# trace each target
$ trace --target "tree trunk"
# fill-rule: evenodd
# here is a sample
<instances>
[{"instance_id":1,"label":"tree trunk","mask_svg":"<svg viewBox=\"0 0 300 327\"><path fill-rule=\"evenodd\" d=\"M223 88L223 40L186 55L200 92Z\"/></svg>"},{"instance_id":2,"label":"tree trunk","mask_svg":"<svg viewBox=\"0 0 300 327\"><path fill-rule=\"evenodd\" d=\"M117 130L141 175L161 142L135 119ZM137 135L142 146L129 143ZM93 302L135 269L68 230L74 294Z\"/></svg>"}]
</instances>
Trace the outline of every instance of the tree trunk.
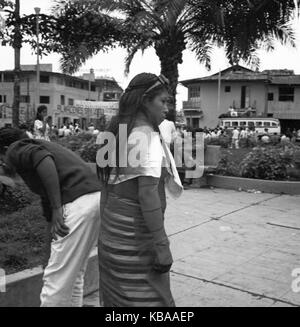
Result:
<instances>
[{"instance_id":1,"label":"tree trunk","mask_svg":"<svg viewBox=\"0 0 300 327\"><path fill-rule=\"evenodd\" d=\"M170 119L175 122L176 120L176 98L177 92L176 92L178 81L179 74L178 71L178 65L182 63L182 54L186 47L183 34L174 32L167 35L164 40L155 45L155 49L161 63L161 73L169 79L172 99L169 108Z\"/></svg>"},{"instance_id":2,"label":"tree trunk","mask_svg":"<svg viewBox=\"0 0 300 327\"><path fill-rule=\"evenodd\" d=\"M22 44L22 37L20 27L20 0L16 0L15 7L15 31L13 45L14 50L15 54L15 58L14 79L14 89L13 106L12 119L13 127L19 127L19 118L20 96L20 75L21 71L20 60L20 56Z\"/></svg>"}]
</instances>

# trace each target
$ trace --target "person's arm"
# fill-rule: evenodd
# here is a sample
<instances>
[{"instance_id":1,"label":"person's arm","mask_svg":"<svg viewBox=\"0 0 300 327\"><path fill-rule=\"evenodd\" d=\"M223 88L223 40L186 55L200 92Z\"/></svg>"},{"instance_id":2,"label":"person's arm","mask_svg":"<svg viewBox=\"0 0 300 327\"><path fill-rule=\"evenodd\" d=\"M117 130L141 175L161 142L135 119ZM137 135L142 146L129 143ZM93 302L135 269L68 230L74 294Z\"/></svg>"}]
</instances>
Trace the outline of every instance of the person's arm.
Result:
<instances>
[{"instance_id":1,"label":"person's arm","mask_svg":"<svg viewBox=\"0 0 300 327\"><path fill-rule=\"evenodd\" d=\"M158 188L159 182L159 178L143 176L138 178L138 195L141 208L145 222L149 230L153 237L154 243L154 248L155 256L154 265L153 269L160 273L164 273L170 270L171 266L173 262L172 256L170 250L169 243L164 226L163 211L162 211Z\"/></svg>"},{"instance_id":2,"label":"person's arm","mask_svg":"<svg viewBox=\"0 0 300 327\"><path fill-rule=\"evenodd\" d=\"M55 164L53 160L50 156L46 156L45 158L40 161L36 168L38 174L46 191L48 200L50 204L52 211L52 235L55 240L57 239L57 235L62 237L66 236L69 232L69 228L64 224L63 210L61 200L60 184Z\"/></svg>"}]
</instances>

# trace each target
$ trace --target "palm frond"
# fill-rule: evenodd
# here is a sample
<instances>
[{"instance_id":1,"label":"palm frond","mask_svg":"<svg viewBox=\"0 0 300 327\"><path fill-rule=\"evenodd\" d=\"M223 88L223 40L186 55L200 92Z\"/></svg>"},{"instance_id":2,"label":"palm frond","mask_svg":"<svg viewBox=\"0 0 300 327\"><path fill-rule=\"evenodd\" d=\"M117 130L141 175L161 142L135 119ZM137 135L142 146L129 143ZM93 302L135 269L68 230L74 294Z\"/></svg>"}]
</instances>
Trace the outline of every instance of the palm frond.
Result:
<instances>
[{"instance_id":1,"label":"palm frond","mask_svg":"<svg viewBox=\"0 0 300 327\"><path fill-rule=\"evenodd\" d=\"M126 77L129 74L130 70L130 66L134 57L138 51L142 50L142 53L148 48L152 45L150 41L149 43L147 43L142 46L139 44L135 46L128 49L128 53L125 59L125 70L124 72Z\"/></svg>"}]
</instances>

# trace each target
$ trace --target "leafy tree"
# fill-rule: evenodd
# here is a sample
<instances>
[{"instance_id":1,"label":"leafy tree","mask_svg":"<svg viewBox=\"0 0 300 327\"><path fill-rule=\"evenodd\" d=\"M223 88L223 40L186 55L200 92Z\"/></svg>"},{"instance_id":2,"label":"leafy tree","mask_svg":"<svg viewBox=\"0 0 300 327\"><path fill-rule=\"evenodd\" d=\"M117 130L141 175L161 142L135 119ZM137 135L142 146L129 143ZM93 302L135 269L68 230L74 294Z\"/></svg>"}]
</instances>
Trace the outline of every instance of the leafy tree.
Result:
<instances>
[{"instance_id":1,"label":"leafy tree","mask_svg":"<svg viewBox=\"0 0 300 327\"><path fill-rule=\"evenodd\" d=\"M183 51L188 48L194 52L199 60L209 69L211 53L214 46L224 46L229 63L235 64L243 60L258 67L259 60L255 51L263 46L268 50L272 50L274 46L274 40L279 40L284 44L295 46L295 36L290 24L300 0L58 0L53 8L53 13L49 16L43 16L41 24L42 35L45 42L42 51L54 51L62 54L61 64L64 72L73 73L88 59L100 51L106 51L113 47L120 46L128 49L128 55L126 59L126 71L127 73L135 54L140 50L144 51L150 47L154 48L161 63L161 73L170 79L173 98L175 99L178 80L178 65L182 63ZM34 31L34 25L27 17L27 22L24 26L29 39ZM175 121L175 104L173 110Z\"/></svg>"}]
</instances>

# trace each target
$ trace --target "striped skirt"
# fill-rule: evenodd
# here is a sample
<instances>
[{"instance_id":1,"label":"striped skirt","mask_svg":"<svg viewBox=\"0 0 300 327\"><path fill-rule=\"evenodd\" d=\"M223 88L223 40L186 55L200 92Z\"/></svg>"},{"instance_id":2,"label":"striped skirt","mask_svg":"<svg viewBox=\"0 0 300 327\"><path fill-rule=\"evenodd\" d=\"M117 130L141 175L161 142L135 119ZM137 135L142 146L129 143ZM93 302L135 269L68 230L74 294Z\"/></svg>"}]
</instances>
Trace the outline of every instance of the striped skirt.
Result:
<instances>
[{"instance_id":1,"label":"striped skirt","mask_svg":"<svg viewBox=\"0 0 300 327\"><path fill-rule=\"evenodd\" d=\"M109 193L104 212L102 216L98 249L99 254L100 276L100 302L102 306L109 307L173 307L175 304L171 293L169 273L159 274L152 270L154 257L153 246L153 239L144 221L140 207L138 203L128 199L121 198L113 193Z\"/></svg>"}]
</instances>

